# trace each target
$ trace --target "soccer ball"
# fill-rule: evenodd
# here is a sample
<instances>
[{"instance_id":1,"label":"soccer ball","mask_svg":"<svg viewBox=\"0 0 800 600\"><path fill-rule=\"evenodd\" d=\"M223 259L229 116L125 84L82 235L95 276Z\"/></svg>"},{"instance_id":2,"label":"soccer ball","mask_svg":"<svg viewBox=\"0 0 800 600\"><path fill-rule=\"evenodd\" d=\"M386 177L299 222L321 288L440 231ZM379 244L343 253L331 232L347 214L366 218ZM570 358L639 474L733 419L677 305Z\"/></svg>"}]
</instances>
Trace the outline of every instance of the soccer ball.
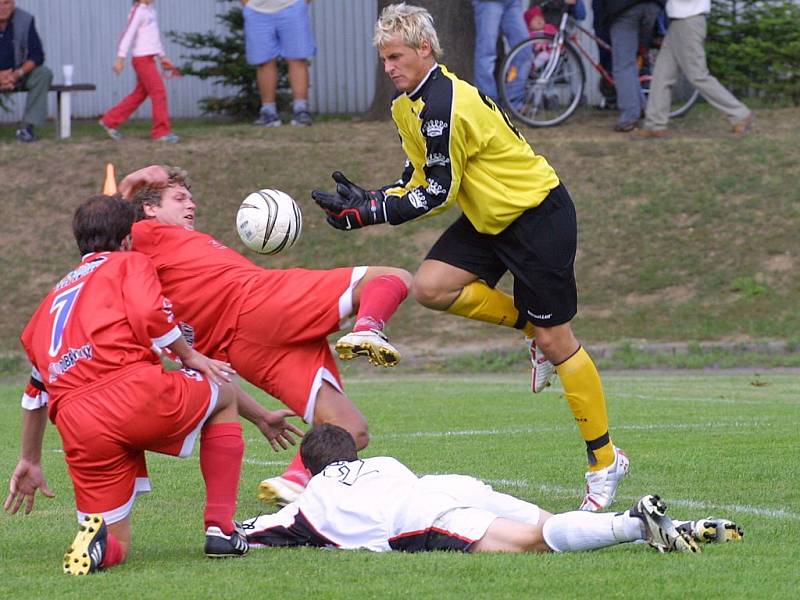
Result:
<instances>
[{"instance_id":1,"label":"soccer ball","mask_svg":"<svg viewBox=\"0 0 800 600\"><path fill-rule=\"evenodd\" d=\"M288 194L274 189L262 189L248 195L239 207L236 218L236 227L241 240L249 249L262 254L276 254L292 246L298 239L302 230L302 215L298 206Z\"/></svg>"}]
</instances>

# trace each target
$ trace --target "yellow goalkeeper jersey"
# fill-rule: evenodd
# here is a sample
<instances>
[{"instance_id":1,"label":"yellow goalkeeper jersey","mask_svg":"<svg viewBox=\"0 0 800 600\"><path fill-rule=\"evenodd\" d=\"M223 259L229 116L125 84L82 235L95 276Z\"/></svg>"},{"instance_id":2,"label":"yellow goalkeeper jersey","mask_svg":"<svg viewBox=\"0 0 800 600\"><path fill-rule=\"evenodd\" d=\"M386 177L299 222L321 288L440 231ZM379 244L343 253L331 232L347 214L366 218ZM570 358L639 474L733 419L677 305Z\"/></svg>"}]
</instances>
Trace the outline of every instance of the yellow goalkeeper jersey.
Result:
<instances>
[{"instance_id":1,"label":"yellow goalkeeper jersey","mask_svg":"<svg viewBox=\"0 0 800 600\"><path fill-rule=\"evenodd\" d=\"M497 235L525 211L540 204L551 190L559 184L559 178L545 158L536 154L521 134L494 102L480 93L475 87L459 79L441 65L436 65L414 92L399 94L393 101L391 111L407 158L404 172L400 180L382 189L386 195L386 213L390 223L397 224L426 215L436 214L456 202L478 232Z\"/></svg>"}]
</instances>

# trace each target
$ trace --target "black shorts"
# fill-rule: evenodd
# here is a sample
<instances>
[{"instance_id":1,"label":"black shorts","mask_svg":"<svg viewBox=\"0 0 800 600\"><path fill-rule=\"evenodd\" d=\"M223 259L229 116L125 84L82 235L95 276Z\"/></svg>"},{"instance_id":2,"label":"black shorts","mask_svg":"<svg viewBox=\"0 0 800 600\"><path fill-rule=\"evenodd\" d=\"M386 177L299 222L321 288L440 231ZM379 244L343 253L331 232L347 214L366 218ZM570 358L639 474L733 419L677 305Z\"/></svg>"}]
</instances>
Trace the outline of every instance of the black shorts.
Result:
<instances>
[{"instance_id":1,"label":"black shorts","mask_svg":"<svg viewBox=\"0 0 800 600\"><path fill-rule=\"evenodd\" d=\"M443 262L475 274L493 288L506 271L510 271L514 279L514 300L517 308L532 324L547 327L569 322L577 314L577 293L574 270L577 240L577 228L575 208L567 189L561 184L552 190L540 205L525 212L504 230L496 235L479 233L463 214L443 233L431 249L426 258Z\"/></svg>"}]
</instances>

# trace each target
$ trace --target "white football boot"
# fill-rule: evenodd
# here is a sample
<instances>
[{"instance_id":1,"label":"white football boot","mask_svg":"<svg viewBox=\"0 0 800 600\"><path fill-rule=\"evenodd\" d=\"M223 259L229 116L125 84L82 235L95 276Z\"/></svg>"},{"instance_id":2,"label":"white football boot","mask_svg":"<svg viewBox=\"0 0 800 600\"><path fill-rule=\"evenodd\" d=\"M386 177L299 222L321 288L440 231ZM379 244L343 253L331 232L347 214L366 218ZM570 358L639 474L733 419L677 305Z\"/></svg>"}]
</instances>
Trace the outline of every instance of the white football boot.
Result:
<instances>
[{"instance_id":1,"label":"white football boot","mask_svg":"<svg viewBox=\"0 0 800 600\"><path fill-rule=\"evenodd\" d=\"M526 342L529 346L532 367L531 374L531 389L533 393L538 393L542 391L550 385L550 381L555 371L554 365L547 359L542 351L537 346L534 338L526 338Z\"/></svg>"},{"instance_id":2,"label":"white football boot","mask_svg":"<svg viewBox=\"0 0 800 600\"><path fill-rule=\"evenodd\" d=\"M594 512L608 508L613 502L619 483L630 470L630 462L624 451L614 446L614 462L608 467L595 471L589 471L585 473L586 485L586 494L579 508L581 510Z\"/></svg>"},{"instance_id":3,"label":"white football boot","mask_svg":"<svg viewBox=\"0 0 800 600\"><path fill-rule=\"evenodd\" d=\"M257 495L258 499L267 504L282 507L287 505L298 499L305 488L298 484L279 476L263 480L259 485Z\"/></svg>"},{"instance_id":4,"label":"white football boot","mask_svg":"<svg viewBox=\"0 0 800 600\"><path fill-rule=\"evenodd\" d=\"M642 520L645 537L648 544L663 553L671 552L700 553L700 548L689 533L678 531L670 518L666 516L667 505L656 495L647 495L640 499L634 507L629 510L629 514Z\"/></svg>"},{"instance_id":5,"label":"white football boot","mask_svg":"<svg viewBox=\"0 0 800 600\"><path fill-rule=\"evenodd\" d=\"M675 521L674 524L679 532L686 532L696 541L702 543L722 543L732 541L742 541L744 534L742 528L735 523L729 520L715 517L707 517L709 518L692 521Z\"/></svg>"},{"instance_id":6,"label":"white football boot","mask_svg":"<svg viewBox=\"0 0 800 600\"><path fill-rule=\"evenodd\" d=\"M376 329L364 330L366 331L351 332L341 338L336 342L335 347L339 357L344 360L350 360L359 356L366 356L372 365L387 367L394 367L401 360L400 352L390 344L386 336L381 330Z\"/></svg>"}]
</instances>

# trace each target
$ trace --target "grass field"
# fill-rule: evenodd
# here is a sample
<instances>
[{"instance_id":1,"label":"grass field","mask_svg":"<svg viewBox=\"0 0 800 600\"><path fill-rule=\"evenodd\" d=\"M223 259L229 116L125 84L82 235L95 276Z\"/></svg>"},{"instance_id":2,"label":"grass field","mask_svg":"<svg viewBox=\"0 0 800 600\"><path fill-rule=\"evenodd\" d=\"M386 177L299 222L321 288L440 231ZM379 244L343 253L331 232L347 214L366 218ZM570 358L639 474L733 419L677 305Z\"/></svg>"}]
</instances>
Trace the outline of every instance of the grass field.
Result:
<instances>
[{"instance_id":1,"label":"grass field","mask_svg":"<svg viewBox=\"0 0 800 600\"><path fill-rule=\"evenodd\" d=\"M645 493L660 492L676 517L726 516L740 523L747 533L743 542L707 547L700 556L662 555L638 545L570 555L375 554L307 549L257 550L244 559L212 562L202 557L202 484L196 455L184 461L153 455L148 459L154 492L137 500L134 512L134 548L127 564L109 572L79 580L60 573L60 558L75 531L72 494L55 429L48 427L43 463L56 499L39 499L31 516L0 515L0 598L522 598L795 598L800 580L800 507L797 432L800 386L796 373L764 372L608 374L604 377L614 440L632 456L632 472L620 489L616 508L625 509ZM363 455L393 455L419 473L461 472L480 477L498 488L556 511L572 510L580 500L583 471L583 448L557 383L537 398L529 394L524 376L449 377L355 378L347 389L371 422L372 443ZM263 509L255 498L255 487L262 478L278 473L291 457L289 453L275 454L248 424L246 455L240 494L239 517L252 516ZM20 382L6 382L0 389L0 477L5 483L17 460Z\"/></svg>"}]
</instances>

